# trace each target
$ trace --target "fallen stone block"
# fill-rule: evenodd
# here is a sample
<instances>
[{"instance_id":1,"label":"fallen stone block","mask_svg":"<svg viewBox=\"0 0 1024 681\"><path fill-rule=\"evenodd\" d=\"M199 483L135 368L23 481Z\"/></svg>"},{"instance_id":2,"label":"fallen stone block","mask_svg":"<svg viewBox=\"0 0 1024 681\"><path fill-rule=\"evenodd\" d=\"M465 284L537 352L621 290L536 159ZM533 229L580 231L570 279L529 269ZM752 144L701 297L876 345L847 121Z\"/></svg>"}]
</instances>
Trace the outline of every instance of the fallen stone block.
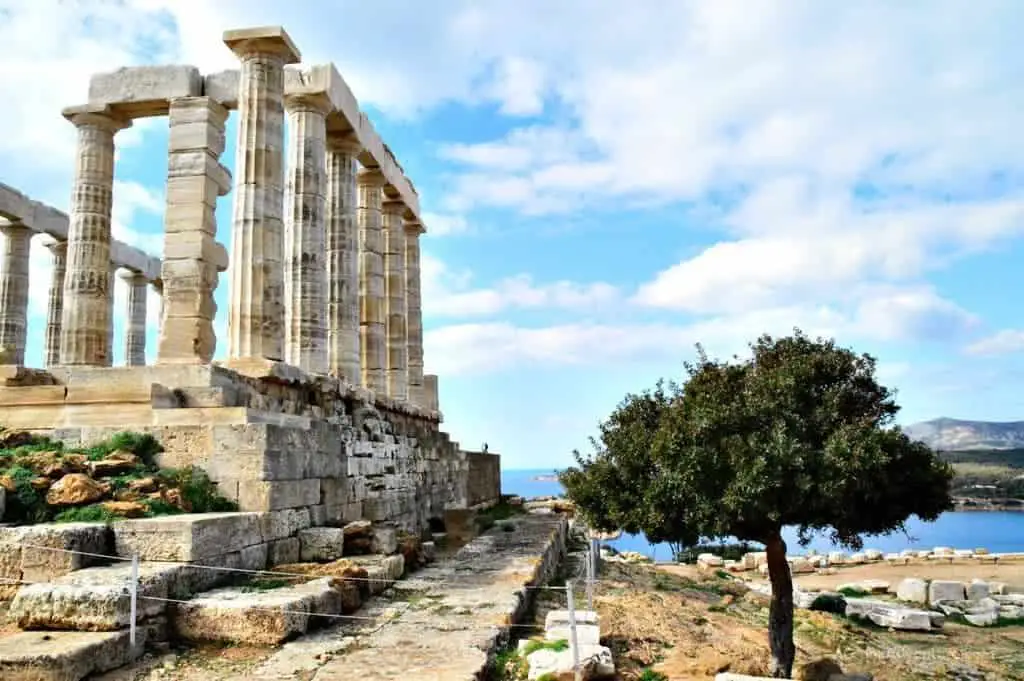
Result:
<instances>
[{"instance_id":1,"label":"fallen stone block","mask_svg":"<svg viewBox=\"0 0 1024 681\"><path fill-rule=\"evenodd\" d=\"M344 552L345 537L343 528L319 527L313 527L298 531L298 537L300 544L300 557L303 562L329 562L340 559Z\"/></svg>"},{"instance_id":2,"label":"fallen stone block","mask_svg":"<svg viewBox=\"0 0 1024 681\"><path fill-rule=\"evenodd\" d=\"M568 610L553 610L548 612L545 618L545 630L549 630L558 627L568 627L570 624L569 614ZM599 618L596 611L580 610L575 612L575 621L577 625L599 625Z\"/></svg>"},{"instance_id":3,"label":"fallen stone block","mask_svg":"<svg viewBox=\"0 0 1024 681\"><path fill-rule=\"evenodd\" d=\"M600 629L598 625L584 624L577 624L576 629L577 642L580 646L593 645L600 645ZM545 631L544 638L548 641L554 641L563 640L570 643L572 642L572 632L570 626L558 626Z\"/></svg>"},{"instance_id":4,"label":"fallen stone block","mask_svg":"<svg viewBox=\"0 0 1024 681\"><path fill-rule=\"evenodd\" d=\"M920 631L931 631L936 625L941 627L941 622L937 625L930 611L895 606L888 602L866 599L847 599L845 616L869 620L879 626L901 630Z\"/></svg>"},{"instance_id":5,"label":"fallen stone block","mask_svg":"<svg viewBox=\"0 0 1024 681\"><path fill-rule=\"evenodd\" d=\"M333 588L328 577L301 584L269 590L256 590L233 587L214 590L186 603L174 604L170 611L171 627L177 636L190 641L216 641L273 646L305 633L313 624L333 622L328 616L341 614L341 594Z\"/></svg>"},{"instance_id":6,"label":"fallen stone block","mask_svg":"<svg viewBox=\"0 0 1024 681\"><path fill-rule=\"evenodd\" d=\"M966 591L965 586L962 582L942 580L935 580L930 583L929 588L928 601L931 606L941 601L962 601L966 599Z\"/></svg>"},{"instance_id":7,"label":"fallen stone block","mask_svg":"<svg viewBox=\"0 0 1024 681\"><path fill-rule=\"evenodd\" d=\"M709 553L701 553L697 559L697 564L704 567L720 567L724 566L724 559L720 556Z\"/></svg>"},{"instance_id":8,"label":"fallen stone block","mask_svg":"<svg viewBox=\"0 0 1024 681\"><path fill-rule=\"evenodd\" d=\"M123 563L111 566L92 567L74 572L47 583L39 583L23 586L11 603L7 617L23 629L44 629L88 631L115 631L130 626L130 585L131 565ZM181 566L144 564L139 566L137 622L162 614L166 609L166 602L172 582L177 579L185 568Z\"/></svg>"},{"instance_id":9,"label":"fallen stone block","mask_svg":"<svg viewBox=\"0 0 1024 681\"><path fill-rule=\"evenodd\" d=\"M263 543L262 527L265 514L253 512L241 513L211 513L163 516L114 522L113 527L116 554L125 558L136 555L145 560L163 560L189 562L203 562L207 559L238 551L251 546Z\"/></svg>"},{"instance_id":10,"label":"fallen stone block","mask_svg":"<svg viewBox=\"0 0 1024 681\"><path fill-rule=\"evenodd\" d=\"M535 680L548 675L556 676L573 671L575 658L572 649L557 651L547 649L542 649L527 655L527 661L529 665L528 680ZM601 679L613 677L616 671L610 650L603 646L585 646L581 644L579 648L579 660L582 679Z\"/></svg>"},{"instance_id":11,"label":"fallen stone block","mask_svg":"<svg viewBox=\"0 0 1024 681\"><path fill-rule=\"evenodd\" d=\"M926 580L917 578L908 578L901 581L897 587L897 598L899 601L923 604L928 603L928 583Z\"/></svg>"},{"instance_id":12,"label":"fallen stone block","mask_svg":"<svg viewBox=\"0 0 1024 681\"><path fill-rule=\"evenodd\" d=\"M371 544L371 553L386 555L394 554L398 549L397 529L393 526L380 524L373 527L373 534Z\"/></svg>"},{"instance_id":13,"label":"fallen stone block","mask_svg":"<svg viewBox=\"0 0 1024 681\"><path fill-rule=\"evenodd\" d=\"M979 579L975 579L966 586L967 601L975 601L988 598L990 594L989 584Z\"/></svg>"},{"instance_id":14,"label":"fallen stone block","mask_svg":"<svg viewBox=\"0 0 1024 681\"><path fill-rule=\"evenodd\" d=\"M389 556L363 556L348 558L352 563L366 570L370 594L375 595L381 593L397 580L401 578L404 573L405 567L404 557L400 554Z\"/></svg>"},{"instance_id":15,"label":"fallen stone block","mask_svg":"<svg viewBox=\"0 0 1024 681\"><path fill-rule=\"evenodd\" d=\"M134 651L130 645L129 631L104 632L22 632L0 638L0 679L7 681L79 681L90 674L101 673L126 665L141 655L148 631L146 627L140 627L137 632L137 640Z\"/></svg>"}]
</instances>

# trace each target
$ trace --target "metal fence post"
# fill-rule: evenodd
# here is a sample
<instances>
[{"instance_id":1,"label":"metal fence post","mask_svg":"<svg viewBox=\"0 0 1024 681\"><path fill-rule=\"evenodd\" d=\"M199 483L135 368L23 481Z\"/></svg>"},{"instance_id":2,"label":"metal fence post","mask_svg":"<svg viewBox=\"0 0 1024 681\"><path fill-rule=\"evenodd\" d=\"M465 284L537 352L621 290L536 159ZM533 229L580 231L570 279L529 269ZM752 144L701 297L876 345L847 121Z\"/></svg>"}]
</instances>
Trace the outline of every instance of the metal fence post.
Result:
<instances>
[{"instance_id":1,"label":"metal fence post","mask_svg":"<svg viewBox=\"0 0 1024 681\"><path fill-rule=\"evenodd\" d=\"M591 541L587 556L586 569L586 587L587 607L590 612L594 610L593 596L594 586L594 569L593 552L594 548L593 541Z\"/></svg>"},{"instance_id":2,"label":"metal fence post","mask_svg":"<svg viewBox=\"0 0 1024 681\"><path fill-rule=\"evenodd\" d=\"M130 586L130 643L133 653L136 645L137 637L137 605L139 574L139 562L138 555L132 555Z\"/></svg>"},{"instance_id":3,"label":"metal fence post","mask_svg":"<svg viewBox=\"0 0 1024 681\"><path fill-rule=\"evenodd\" d=\"M570 632L570 642L572 653L574 674L576 681L582 681L582 676L580 666L580 657L576 624L574 594L572 583L570 581L566 583L568 612Z\"/></svg>"}]
</instances>

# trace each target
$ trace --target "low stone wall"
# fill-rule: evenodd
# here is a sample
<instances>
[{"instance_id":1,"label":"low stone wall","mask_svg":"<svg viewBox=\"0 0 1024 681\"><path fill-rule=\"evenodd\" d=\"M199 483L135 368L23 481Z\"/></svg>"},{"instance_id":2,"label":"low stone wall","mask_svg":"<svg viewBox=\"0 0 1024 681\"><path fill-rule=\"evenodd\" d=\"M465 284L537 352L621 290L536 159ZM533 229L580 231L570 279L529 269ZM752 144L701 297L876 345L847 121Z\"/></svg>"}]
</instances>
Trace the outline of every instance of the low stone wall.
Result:
<instances>
[{"instance_id":1,"label":"low stone wall","mask_svg":"<svg viewBox=\"0 0 1024 681\"><path fill-rule=\"evenodd\" d=\"M439 428L442 415L407 403L393 401L327 377L308 375L288 365L259 361L242 366L160 366L8 371L0 388L0 425L44 433L71 444L88 444L127 429L154 435L166 449L159 462L163 467L197 466L205 469L224 495L236 501L242 511L309 510L313 525L335 525L362 519L392 522L405 531L419 533L448 509L470 506L471 458ZM492 496L500 460L496 455L486 455L486 471L473 486L472 497Z\"/></svg>"},{"instance_id":2,"label":"low stone wall","mask_svg":"<svg viewBox=\"0 0 1024 681\"><path fill-rule=\"evenodd\" d=\"M465 452L468 467L467 482L467 503L469 507L487 506L494 505L500 501L501 493L500 455L478 452Z\"/></svg>"}]
</instances>

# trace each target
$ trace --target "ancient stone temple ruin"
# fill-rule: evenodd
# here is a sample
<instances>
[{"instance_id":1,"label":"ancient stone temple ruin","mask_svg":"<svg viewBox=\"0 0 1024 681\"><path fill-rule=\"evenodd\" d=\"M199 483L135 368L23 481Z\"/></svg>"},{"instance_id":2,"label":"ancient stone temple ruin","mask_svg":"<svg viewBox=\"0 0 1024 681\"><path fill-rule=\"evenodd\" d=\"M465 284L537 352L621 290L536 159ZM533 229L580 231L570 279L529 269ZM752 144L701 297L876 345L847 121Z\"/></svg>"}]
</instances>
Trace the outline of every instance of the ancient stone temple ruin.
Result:
<instances>
[{"instance_id":1,"label":"ancient stone temple ruin","mask_svg":"<svg viewBox=\"0 0 1024 681\"><path fill-rule=\"evenodd\" d=\"M87 102L62 113L79 134L69 216L0 185L0 226L6 246L0 253L0 343L4 350L0 396L0 425L46 433L68 442L90 442L124 429L152 433L165 447L161 465L203 467L242 511L308 510L313 526L361 520L386 521L415 532L447 511L493 502L499 495L497 456L464 452L441 431L436 376L424 375L419 239L425 232L417 192L333 65L299 66L300 53L283 28L228 30L223 40L239 59L240 69L205 75L189 65L130 67L92 77ZM116 137L138 118L166 115L170 130L162 260L155 260L110 238ZM50 234L55 265L47 318L44 368L25 368L29 238L35 233ZM120 268L129 282L126 366L112 366L113 272ZM227 359L215 362L215 291L227 272ZM147 285L162 297L156 358L145 361ZM216 240L215 204L228 194L233 202L230 252ZM227 118L238 116L238 145L233 177L221 162Z\"/></svg>"}]
</instances>

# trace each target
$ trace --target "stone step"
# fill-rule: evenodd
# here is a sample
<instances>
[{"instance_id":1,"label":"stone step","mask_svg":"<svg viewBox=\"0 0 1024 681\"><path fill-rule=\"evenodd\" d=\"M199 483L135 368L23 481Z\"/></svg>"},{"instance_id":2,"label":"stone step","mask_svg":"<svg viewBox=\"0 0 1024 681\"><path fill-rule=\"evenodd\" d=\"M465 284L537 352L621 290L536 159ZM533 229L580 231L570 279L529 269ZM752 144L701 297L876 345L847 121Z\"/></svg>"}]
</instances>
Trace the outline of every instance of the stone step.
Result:
<instances>
[{"instance_id":1,"label":"stone step","mask_svg":"<svg viewBox=\"0 0 1024 681\"><path fill-rule=\"evenodd\" d=\"M136 645L132 649L128 631L110 632L22 632L0 638L0 679L7 681L78 681L92 674L105 672L130 663L141 655L149 630L141 626L137 631Z\"/></svg>"},{"instance_id":2,"label":"stone step","mask_svg":"<svg viewBox=\"0 0 1024 681\"><path fill-rule=\"evenodd\" d=\"M92 567L76 571L50 582L27 585L21 588L9 607L7 618L24 630L116 631L130 626L130 588L131 564L122 563L109 566ZM142 564L139 568L139 579L137 609L137 621L164 614L167 606L166 600L171 593L179 593L188 568L180 565Z\"/></svg>"},{"instance_id":3,"label":"stone step","mask_svg":"<svg viewBox=\"0 0 1024 681\"><path fill-rule=\"evenodd\" d=\"M365 568L368 574L369 586L369 593L373 596L384 591L398 580L402 578L405 573L405 561L402 554L385 556L375 555L346 557L345 559L360 567Z\"/></svg>"},{"instance_id":4,"label":"stone step","mask_svg":"<svg viewBox=\"0 0 1024 681\"><path fill-rule=\"evenodd\" d=\"M202 563L212 558L264 543L264 525L267 520L267 514L252 512L237 513L212 513L173 515L113 522L114 546L117 556L128 557L136 554L143 560L164 560Z\"/></svg>"},{"instance_id":5,"label":"stone step","mask_svg":"<svg viewBox=\"0 0 1024 681\"><path fill-rule=\"evenodd\" d=\"M112 535L107 525L100 523L48 523L36 525L0 528L0 600L8 600L14 597L20 587L19 582L46 582L101 561L93 555L85 555L71 551L100 555L111 555Z\"/></svg>"},{"instance_id":6,"label":"stone step","mask_svg":"<svg viewBox=\"0 0 1024 681\"><path fill-rule=\"evenodd\" d=\"M170 625L174 634L183 639L195 642L224 642L254 645L273 646L303 634L312 627L336 622L330 615L340 615L342 611L341 592L332 587L330 578L321 578L306 583L266 590L242 587L228 587L207 592L185 603L174 603L170 610Z\"/></svg>"}]
</instances>

